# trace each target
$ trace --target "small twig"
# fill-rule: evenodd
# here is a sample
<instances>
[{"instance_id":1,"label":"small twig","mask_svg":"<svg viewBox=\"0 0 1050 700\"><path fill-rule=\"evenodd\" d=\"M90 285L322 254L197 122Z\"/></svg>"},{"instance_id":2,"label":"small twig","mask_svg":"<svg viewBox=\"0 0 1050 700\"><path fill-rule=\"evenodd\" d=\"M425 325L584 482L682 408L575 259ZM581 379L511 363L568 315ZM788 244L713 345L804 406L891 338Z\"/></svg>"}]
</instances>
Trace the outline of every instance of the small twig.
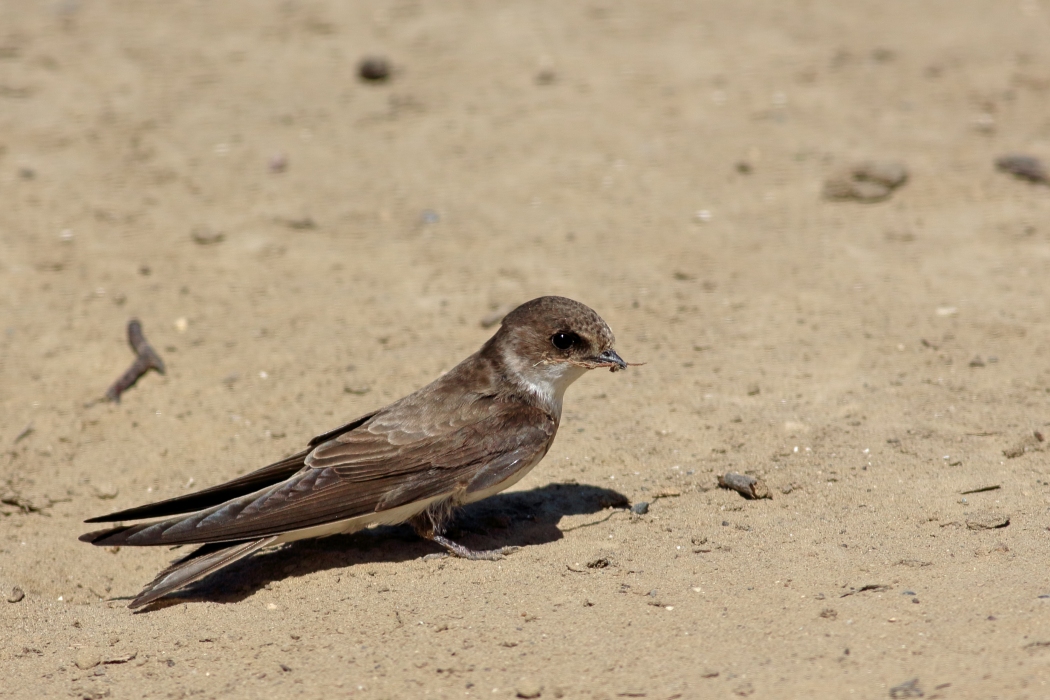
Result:
<instances>
[{"instance_id":1,"label":"small twig","mask_svg":"<svg viewBox=\"0 0 1050 700\"><path fill-rule=\"evenodd\" d=\"M592 522L585 523L572 527L568 527L561 530L564 533L600 524L605 522L618 513L627 512L623 510L613 510L600 520Z\"/></svg>"},{"instance_id":2,"label":"small twig","mask_svg":"<svg viewBox=\"0 0 1050 700\"><path fill-rule=\"evenodd\" d=\"M974 489L964 491L960 492L960 495L964 495L973 494L997 490L1001 488L1001 485L992 485L990 486L982 487Z\"/></svg>"},{"instance_id":3,"label":"small twig","mask_svg":"<svg viewBox=\"0 0 1050 700\"><path fill-rule=\"evenodd\" d=\"M34 428L34 424L31 420L15 437L12 444L16 444L33 432Z\"/></svg>"},{"instance_id":4,"label":"small twig","mask_svg":"<svg viewBox=\"0 0 1050 700\"><path fill-rule=\"evenodd\" d=\"M773 498L765 482L750 476L731 472L718 477L718 485L723 488L735 490L748 499L754 499Z\"/></svg>"},{"instance_id":5,"label":"small twig","mask_svg":"<svg viewBox=\"0 0 1050 700\"><path fill-rule=\"evenodd\" d=\"M851 590L840 595L840 597L845 597L860 593L871 592L882 592L891 590L891 586L882 584L867 584L858 589L851 588Z\"/></svg>"},{"instance_id":6,"label":"small twig","mask_svg":"<svg viewBox=\"0 0 1050 700\"><path fill-rule=\"evenodd\" d=\"M128 323L128 337L129 343L136 354L136 358L132 365L114 383L107 391L105 396L108 400L119 403L120 397L125 391L135 384L138 379L152 368L162 374L166 373L164 363L156 352L145 339L139 319L131 319Z\"/></svg>"}]
</instances>

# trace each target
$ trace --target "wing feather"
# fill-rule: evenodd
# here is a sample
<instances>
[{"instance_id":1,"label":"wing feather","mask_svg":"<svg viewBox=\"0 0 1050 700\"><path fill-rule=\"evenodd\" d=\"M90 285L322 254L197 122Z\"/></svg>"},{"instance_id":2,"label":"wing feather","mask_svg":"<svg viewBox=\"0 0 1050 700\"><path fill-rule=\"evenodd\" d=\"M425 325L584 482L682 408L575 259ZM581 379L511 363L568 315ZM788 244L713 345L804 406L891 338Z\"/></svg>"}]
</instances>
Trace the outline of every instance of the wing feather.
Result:
<instances>
[{"instance_id":1,"label":"wing feather","mask_svg":"<svg viewBox=\"0 0 1050 700\"><path fill-rule=\"evenodd\" d=\"M384 414L381 429L368 420L358 428L317 445L303 460L304 467L284 481L185 517L84 535L94 544L134 546L220 542L260 538L357 517L419 500L465 492L473 477L490 465L532 464L547 451L558 426L555 419L540 409L521 403L501 402L491 399L467 405L453 420L446 420L443 425L425 424L406 431L406 424ZM415 440L403 440L410 433Z\"/></svg>"}]
</instances>

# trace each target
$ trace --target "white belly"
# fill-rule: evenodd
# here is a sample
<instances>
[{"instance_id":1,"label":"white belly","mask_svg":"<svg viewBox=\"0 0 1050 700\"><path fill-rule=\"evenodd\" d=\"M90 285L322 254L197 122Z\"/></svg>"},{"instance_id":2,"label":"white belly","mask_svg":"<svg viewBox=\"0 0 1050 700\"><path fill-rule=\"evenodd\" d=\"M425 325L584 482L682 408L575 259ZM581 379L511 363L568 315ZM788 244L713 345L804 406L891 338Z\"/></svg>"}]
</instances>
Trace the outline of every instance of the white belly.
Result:
<instances>
[{"instance_id":1,"label":"white belly","mask_svg":"<svg viewBox=\"0 0 1050 700\"><path fill-rule=\"evenodd\" d=\"M275 544L285 543L308 538L326 537L332 535L353 533L373 526L384 525L393 525L403 523L424 510L433 503L450 498L453 494L449 493L410 503L384 511L374 512L348 519L284 533L279 536Z\"/></svg>"}]
</instances>

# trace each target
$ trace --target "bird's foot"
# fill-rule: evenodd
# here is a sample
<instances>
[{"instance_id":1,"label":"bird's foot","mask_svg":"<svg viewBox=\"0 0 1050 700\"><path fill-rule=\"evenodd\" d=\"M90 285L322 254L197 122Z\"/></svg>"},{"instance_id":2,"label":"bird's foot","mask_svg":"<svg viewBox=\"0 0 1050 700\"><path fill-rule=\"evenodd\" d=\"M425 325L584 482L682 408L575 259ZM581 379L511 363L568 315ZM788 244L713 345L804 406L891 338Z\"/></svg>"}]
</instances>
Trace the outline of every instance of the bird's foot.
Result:
<instances>
[{"instance_id":1,"label":"bird's foot","mask_svg":"<svg viewBox=\"0 0 1050 700\"><path fill-rule=\"evenodd\" d=\"M520 547L514 546L506 546L496 549L479 551L470 549L460 544L454 542L440 535L433 534L428 538L445 548L450 555L470 560L480 560L495 561L503 559L505 555L510 554L520 549Z\"/></svg>"}]
</instances>

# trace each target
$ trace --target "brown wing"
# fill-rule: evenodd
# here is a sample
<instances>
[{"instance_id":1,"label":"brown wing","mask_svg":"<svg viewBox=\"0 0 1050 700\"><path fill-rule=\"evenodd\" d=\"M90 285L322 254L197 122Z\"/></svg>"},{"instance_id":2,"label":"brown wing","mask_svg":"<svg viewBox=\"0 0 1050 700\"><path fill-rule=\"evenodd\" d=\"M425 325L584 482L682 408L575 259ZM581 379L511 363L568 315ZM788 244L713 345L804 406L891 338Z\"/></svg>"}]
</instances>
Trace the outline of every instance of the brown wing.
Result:
<instances>
[{"instance_id":1,"label":"brown wing","mask_svg":"<svg viewBox=\"0 0 1050 700\"><path fill-rule=\"evenodd\" d=\"M80 538L98 545L145 545L220 542L257 538L349 519L423 499L447 496L469 488L472 478L515 470L544 456L558 428L555 419L539 409L516 402L507 402L485 397L471 403L458 411L436 411L424 404L393 405L360 427L317 446L305 459L305 468L284 482L182 518L88 534Z\"/></svg>"}]
</instances>

